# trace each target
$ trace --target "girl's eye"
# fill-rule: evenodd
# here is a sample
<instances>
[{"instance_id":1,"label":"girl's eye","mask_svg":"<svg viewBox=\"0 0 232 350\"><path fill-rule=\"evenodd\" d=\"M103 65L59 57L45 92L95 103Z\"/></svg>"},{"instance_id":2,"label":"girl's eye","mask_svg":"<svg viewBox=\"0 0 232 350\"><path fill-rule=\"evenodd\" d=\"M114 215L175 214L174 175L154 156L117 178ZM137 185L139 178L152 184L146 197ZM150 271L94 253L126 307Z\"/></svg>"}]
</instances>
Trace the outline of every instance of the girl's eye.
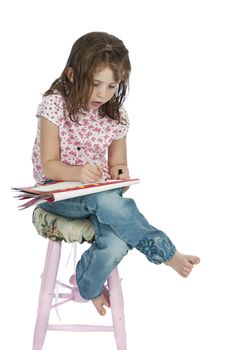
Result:
<instances>
[{"instance_id":1,"label":"girl's eye","mask_svg":"<svg viewBox=\"0 0 232 350\"><path fill-rule=\"evenodd\" d=\"M116 89L117 86L109 86L110 89Z\"/></svg>"}]
</instances>

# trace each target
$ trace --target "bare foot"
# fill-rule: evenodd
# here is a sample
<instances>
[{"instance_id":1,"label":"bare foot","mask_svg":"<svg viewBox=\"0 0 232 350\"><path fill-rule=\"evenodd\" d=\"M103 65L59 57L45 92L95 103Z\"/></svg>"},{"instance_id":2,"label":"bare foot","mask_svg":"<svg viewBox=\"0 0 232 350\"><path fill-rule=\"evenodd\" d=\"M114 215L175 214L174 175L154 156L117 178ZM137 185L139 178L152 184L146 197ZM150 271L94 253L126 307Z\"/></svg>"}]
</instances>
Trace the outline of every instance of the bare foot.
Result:
<instances>
[{"instance_id":1,"label":"bare foot","mask_svg":"<svg viewBox=\"0 0 232 350\"><path fill-rule=\"evenodd\" d=\"M106 314L106 310L104 306L109 307L110 307L109 293L106 287L105 286L103 293L98 297L94 299L92 299L92 302L100 315L104 316Z\"/></svg>"},{"instance_id":2,"label":"bare foot","mask_svg":"<svg viewBox=\"0 0 232 350\"><path fill-rule=\"evenodd\" d=\"M165 262L165 264L171 267L178 273L183 277L188 277L194 266L200 262L200 258L190 255L185 255L177 251L173 257L169 260Z\"/></svg>"}]
</instances>

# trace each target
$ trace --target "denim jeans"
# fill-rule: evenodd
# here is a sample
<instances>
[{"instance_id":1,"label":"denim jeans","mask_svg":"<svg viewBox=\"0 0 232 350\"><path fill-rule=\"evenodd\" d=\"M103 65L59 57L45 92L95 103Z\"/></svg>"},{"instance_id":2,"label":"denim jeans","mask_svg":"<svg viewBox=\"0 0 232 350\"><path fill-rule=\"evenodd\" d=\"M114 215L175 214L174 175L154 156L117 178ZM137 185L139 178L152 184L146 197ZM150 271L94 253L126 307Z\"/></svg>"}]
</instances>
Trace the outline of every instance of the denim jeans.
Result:
<instances>
[{"instance_id":1,"label":"denim jeans","mask_svg":"<svg viewBox=\"0 0 232 350\"><path fill-rule=\"evenodd\" d=\"M176 248L165 233L150 225L143 215L139 211L133 199L123 197L122 189L116 189L107 191L50 203L41 204L42 208L54 214L69 218L89 218L94 226L95 230L95 240L92 244L89 249L84 252L76 267L77 277L77 283L82 297L86 299L94 299L102 293L104 284L110 273L115 268L130 249L135 248L144 254L148 260L156 264L162 263L170 259L176 253Z\"/></svg>"}]
</instances>

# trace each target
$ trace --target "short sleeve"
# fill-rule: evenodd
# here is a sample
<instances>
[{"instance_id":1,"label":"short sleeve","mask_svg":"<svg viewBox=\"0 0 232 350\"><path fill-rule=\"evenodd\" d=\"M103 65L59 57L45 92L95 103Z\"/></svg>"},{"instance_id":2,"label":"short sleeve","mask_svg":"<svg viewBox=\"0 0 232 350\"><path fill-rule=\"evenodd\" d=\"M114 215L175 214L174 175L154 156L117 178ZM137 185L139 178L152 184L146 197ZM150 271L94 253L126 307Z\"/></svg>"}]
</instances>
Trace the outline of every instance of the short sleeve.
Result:
<instances>
[{"instance_id":1,"label":"short sleeve","mask_svg":"<svg viewBox=\"0 0 232 350\"><path fill-rule=\"evenodd\" d=\"M41 102L38 107L37 114L38 117L42 116L46 118L53 123L59 126L59 122L64 115L64 101L61 95L57 94L49 94L51 95L44 96Z\"/></svg>"},{"instance_id":2,"label":"short sleeve","mask_svg":"<svg viewBox=\"0 0 232 350\"><path fill-rule=\"evenodd\" d=\"M120 139L126 136L128 132L129 128L129 120L128 115L124 107L121 107L120 110L120 116L121 120L120 123L117 124L114 137L115 140Z\"/></svg>"}]
</instances>

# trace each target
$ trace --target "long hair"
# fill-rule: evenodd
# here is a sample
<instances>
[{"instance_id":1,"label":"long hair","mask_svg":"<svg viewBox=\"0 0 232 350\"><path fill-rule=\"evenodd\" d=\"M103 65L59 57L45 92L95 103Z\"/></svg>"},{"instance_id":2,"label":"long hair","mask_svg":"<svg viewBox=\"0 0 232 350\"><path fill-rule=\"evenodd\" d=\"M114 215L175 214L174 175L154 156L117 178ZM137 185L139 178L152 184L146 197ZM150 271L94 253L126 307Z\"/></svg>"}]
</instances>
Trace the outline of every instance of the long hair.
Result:
<instances>
[{"instance_id":1,"label":"long hair","mask_svg":"<svg viewBox=\"0 0 232 350\"><path fill-rule=\"evenodd\" d=\"M70 119L73 121L78 121L78 115L83 109L87 109L88 103L93 87L93 81L95 72L102 68L109 67L113 72L115 81L119 81L118 87L112 99L100 107L100 112L102 116L106 115L111 118L121 122L119 109L122 106L127 94L129 86L129 77L131 69L128 51L124 44L121 40L114 36L104 32L92 32L84 35L75 42L72 48L66 65L60 77L54 81L50 88L46 91L44 95L52 94L58 91L65 99ZM71 82L67 76L67 69L71 67L73 74L73 78Z\"/></svg>"}]
</instances>

